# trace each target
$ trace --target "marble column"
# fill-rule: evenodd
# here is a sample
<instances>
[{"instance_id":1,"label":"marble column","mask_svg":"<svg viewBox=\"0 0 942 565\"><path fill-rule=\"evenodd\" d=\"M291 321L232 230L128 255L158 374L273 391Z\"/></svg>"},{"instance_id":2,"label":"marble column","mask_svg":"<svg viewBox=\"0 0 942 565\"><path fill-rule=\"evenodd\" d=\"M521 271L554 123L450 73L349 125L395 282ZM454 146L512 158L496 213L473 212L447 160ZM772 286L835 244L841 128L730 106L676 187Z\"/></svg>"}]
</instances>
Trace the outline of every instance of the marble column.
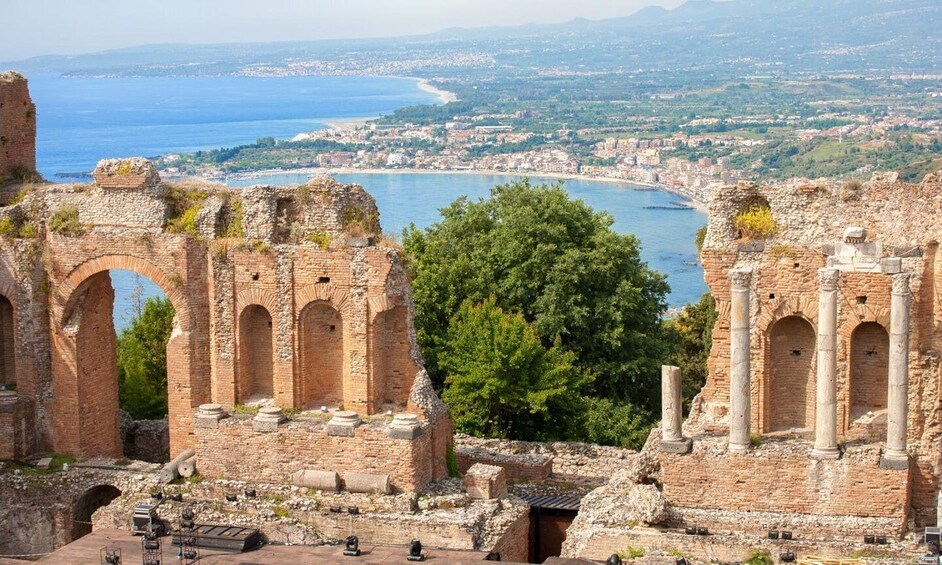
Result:
<instances>
[{"instance_id":1,"label":"marble column","mask_svg":"<svg viewBox=\"0 0 942 565\"><path fill-rule=\"evenodd\" d=\"M893 275L891 300L889 350L887 439L882 462L883 468L900 469L908 469L907 440L909 357L909 346L910 310L912 297L909 285L910 274L906 273Z\"/></svg>"},{"instance_id":2,"label":"marble column","mask_svg":"<svg viewBox=\"0 0 942 565\"><path fill-rule=\"evenodd\" d=\"M837 285L839 277L839 270L823 268L819 270L819 295L817 349L815 432L815 440L812 457L819 459L836 458L840 455L837 444L836 362L837 328Z\"/></svg>"},{"instance_id":3,"label":"marble column","mask_svg":"<svg viewBox=\"0 0 942 565\"><path fill-rule=\"evenodd\" d=\"M734 452L745 452L751 448L750 427L751 401L750 372L750 321L751 269L732 269L730 273L731 282L730 317L730 370L729 451Z\"/></svg>"},{"instance_id":4,"label":"marble column","mask_svg":"<svg viewBox=\"0 0 942 565\"><path fill-rule=\"evenodd\" d=\"M659 450L674 453L688 453L692 445L691 440L683 438L682 431L682 393L681 372L679 367L664 365L662 369L661 385L662 389L662 435Z\"/></svg>"}]
</instances>

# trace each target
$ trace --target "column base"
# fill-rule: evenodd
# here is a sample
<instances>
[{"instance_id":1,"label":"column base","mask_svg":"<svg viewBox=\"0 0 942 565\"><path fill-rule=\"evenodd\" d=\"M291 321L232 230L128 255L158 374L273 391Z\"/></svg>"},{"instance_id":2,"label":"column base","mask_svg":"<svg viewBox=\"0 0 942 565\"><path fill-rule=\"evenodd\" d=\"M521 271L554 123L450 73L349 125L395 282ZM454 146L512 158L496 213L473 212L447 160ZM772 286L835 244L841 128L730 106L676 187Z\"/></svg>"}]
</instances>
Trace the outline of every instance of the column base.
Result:
<instances>
[{"instance_id":1,"label":"column base","mask_svg":"<svg viewBox=\"0 0 942 565\"><path fill-rule=\"evenodd\" d=\"M880 464L881 469L888 470L908 470L910 467L910 461L907 454L886 453L881 457Z\"/></svg>"},{"instance_id":2,"label":"column base","mask_svg":"<svg viewBox=\"0 0 942 565\"><path fill-rule=\"evenodd\" d=\"M752 443L742 444L737 444L729 443L728 448L729 452L734 453L745 453L749 452L752 448Z\"/></svg>"},{"instance_id":3,"label":"column base","mask_svg":"<svg viewBox=\"0 0 942 565\"><path fill-rule=\"evenodd\" d=\"M659 444L659 449L661 452L677 454L687 454L691 452L692 448L692 440L688 438L682 438L681 440L671 441L661 441Z\"/></svg>"},{"instance_id":4,"label":"column base","mask_svg":"<svg viewBox=\"0 0 942 565\"><path fill-rule=\"evenodd\" d=\"M822 449L814 448L811 453L811 458L817 460L821 460L838 459L841 454L840 450L836 448Z\"/></svg>"}]
</instances>

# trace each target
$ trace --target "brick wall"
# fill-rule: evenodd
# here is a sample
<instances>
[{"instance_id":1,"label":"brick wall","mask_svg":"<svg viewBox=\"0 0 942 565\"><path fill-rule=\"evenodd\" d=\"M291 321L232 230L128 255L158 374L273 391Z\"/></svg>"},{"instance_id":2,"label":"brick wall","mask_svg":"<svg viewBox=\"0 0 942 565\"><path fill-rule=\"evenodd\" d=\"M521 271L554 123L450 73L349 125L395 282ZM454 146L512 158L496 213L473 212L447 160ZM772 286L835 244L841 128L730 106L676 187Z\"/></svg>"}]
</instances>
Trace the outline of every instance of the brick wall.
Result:
<instances>
[{"instance_id":1,"label":"brick wall","mask_svg":"<svg viewBox=\"0 0 942 565\"><path fill-rule=\"evenodd\" d=\"M16 369L15 350L14 327L14 314L12 305L6 297L0 296L0 384L16 384Z\"/></svg>"},{"instance_id":2,"label":"brick wall","mask_svg":"<svg viewBox=\"0 0 942 565\"><path fill-rule=\"evenodd\" d=\"M850 392L851 418L858 417L868 411L875 411L887 408L889 337L885 328L874 322L866 322L857 327L853 332L850 347Z\"/></svg>"},{"instance_id":3,"label":"brick wall","mask_svg":"<svg viewBox=\"0 0 942 565\"><path fill-rule=\"evenodd\" d=\"M27 80L19 74L9 73L0 73L0 178L9 175L19 168L24 168L31 171L36 167L35 156L36 110L29 96Z\"/></svg>"},{"instance_id":4,"label":"brick wall","mask_svg":"<svg viewBox=\"0 0 942 565\"><path fill-rule=\"evenodd\" d=\"M273 333L271 316L264 307L257 305L248 305L240 315L239 340L239 401L243 403L254 398L265 397L270 398L274 396L273 367Z\"/></svg>"},{"instance_id":5,"label":"brick wall","mask_svg":"<svg viewBox=\"0 0 942 565\"><path fill-rule=\"evenodd\" d=\"M774 324L769 334L769 375L768 398L764 399L769 408L769 420L768 429L772 431L787 430L791 428L813 428L815 409L815 374L816 342L815 331L809 322L797 316L790 316L780 320Z\"/></svg>"},{"instance_id":6,"label":"brick wall","mask_svg":"<svg viewBox=\"0 0 942 565\"><path fill-rule=\"evenodd\" d=\"M376 360L374 378L383 384L379 403L397 406L404 406L418 368L410 355L408 320L406 307L396 306L391 309L381 313L374 324L377 347L373 354Z\"/></svg>"},{"instance_id":7,"label":"brick wall","mask_svg":"<svg viewBox=\"0 0 942 565\"><path fill-rule=\"evenodd\" d=\"M818 461L810 459L805 448L789 453L762 452L760 447L760 453L739 455L699 449L686 457L661 453L663 494L671 505L681 507L760 512L776 512L821 515L845 515L893 518L903 527L910 500L909 472L882 470L879 465L879 450L874 450L867 456Z\"/></svg>"},{"instance_id":8,"label":"brick wall","mask_svg":"<svg viewBox=\"0 0 942 565\"><path fill-rule=\"evenodd\" d=\"M463 474L476 463L498 466L504 469L507 481L543 481L549 477L553 470L552 458L529 455L514 456L508 455L489 454L479 450L469 450L459 448L456 452L456 457L459 468Z\"/></svg>"},{"instance_id":9,"label":"brick wall","mask_svg":"<svg viewBox=\"0 0 942 565\"><path fill-rule=\"evenodd\" d=\"M344 361L343 321L339 312L325 301L312 302L305 307L300 316L299 339L301 344L300 357L300 386L303 407L337 406L343 403Z\"/></svg>"},{"instance_id":10,"label":"brick wall","mask_svg":"<svg viewBox=\"0 0 942 565\"><path fill-rule=\"evenodd\" d=\"M291 473L304 469L335 471L343 477L345 472L379 474L388 474L393 488L398 491L416 492L433 480L434 470L430 464L434 458L431 428L425 428L420 436L413 440L390 439L385 432L385 418L358 426L354 437L328 435L325 421L313 419L294 420L279 427L276 433L253 432L251 417L233 417L222 420L216 429L196 428L197 465L202 474L209 477L237 477L242 480L278 483L290 482Z\"/></svg>"}]
</instances>

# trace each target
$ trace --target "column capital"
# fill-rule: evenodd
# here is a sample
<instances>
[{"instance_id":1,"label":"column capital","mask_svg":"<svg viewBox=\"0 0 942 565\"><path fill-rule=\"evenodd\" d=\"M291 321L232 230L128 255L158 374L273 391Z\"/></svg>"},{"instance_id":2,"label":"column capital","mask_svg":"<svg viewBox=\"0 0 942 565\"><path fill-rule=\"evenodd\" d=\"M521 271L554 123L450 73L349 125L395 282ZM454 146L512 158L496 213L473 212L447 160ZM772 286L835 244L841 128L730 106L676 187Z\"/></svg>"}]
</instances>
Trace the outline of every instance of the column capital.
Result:
<instances>
[{"instance_id":1,"label":"column capital","mask_svg":"<svg viewBox=\"0 0 942 565\"><path fill-rule=\"evenodd\" d=\"M911 273L899 273L892 276L892 294L904 296L907 296L911 294L910 283Z\"/></svg>"},{"instance_id":2,"label":"column capital","mask_svg":"<svg viewBox=\"0 0 942 565\"><path fill-rule=\"evenodd\" d=\"M832 268L820 268L818 271L820 290L825 291L833 291L837 290L837 286L840 276L840 271Z\"/></svg>"},{"instance_id":3,"label":"column capital","mask_svg":"<svg viewBox=\"0 0 942 565\"><path fill-rule=\"evenodd\" d=\"M732 283L732 288L738 290L747 290L750 286L753 272L751 268L736 268L729 271L729 276Z\"/></svg>"}]
</instances>

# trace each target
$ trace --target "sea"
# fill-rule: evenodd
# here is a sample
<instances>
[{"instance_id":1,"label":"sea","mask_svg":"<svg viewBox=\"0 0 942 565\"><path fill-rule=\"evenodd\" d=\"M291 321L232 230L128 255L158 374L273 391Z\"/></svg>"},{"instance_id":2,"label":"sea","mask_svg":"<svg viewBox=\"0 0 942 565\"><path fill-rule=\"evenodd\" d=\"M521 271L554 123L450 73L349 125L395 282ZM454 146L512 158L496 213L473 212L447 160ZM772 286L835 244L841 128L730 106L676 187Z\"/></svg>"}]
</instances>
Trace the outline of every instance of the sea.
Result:
<instances>
[{"instance_id":1,"label":"sea","mask_svg":"<svg viewBox=\"0 0 942 565\"><path fill-rule=\"evenodd\" d=\"M262 136L288 140L299 133L322 129L331 121L388 114L401 107L439 102L436 95L420 89L415 79L384 77L216 77L68 78L55 75L29 75L30 92L37 107L37 155L39 172L57 183L91 171L99 159L109 157L154 156L252 143ZM671 290L668 301L673 308L697 300L706 290L694 243L695 232L707 222L704 213L686 206L681 197L663 191L622 183L579 179L563 181L569 194L612 216L614 230L636 235L642 244L642 257L653 268L667 275ZM361 184L376 198L384 231L398 233L410 223L422 228L440 220L439 210L460 196L485 197L492 186L513 180L513 176L481 174L394 173L334 174L339 181ZM125 270L111 272L116 293L115 326L120 332L147 298L164 294L148 279ZM303 183L310 177L298 174L276 174L226 181L233 186ZM533 182L558 182L549 178L531 177Z\"/></svg>"}]
</instances>

